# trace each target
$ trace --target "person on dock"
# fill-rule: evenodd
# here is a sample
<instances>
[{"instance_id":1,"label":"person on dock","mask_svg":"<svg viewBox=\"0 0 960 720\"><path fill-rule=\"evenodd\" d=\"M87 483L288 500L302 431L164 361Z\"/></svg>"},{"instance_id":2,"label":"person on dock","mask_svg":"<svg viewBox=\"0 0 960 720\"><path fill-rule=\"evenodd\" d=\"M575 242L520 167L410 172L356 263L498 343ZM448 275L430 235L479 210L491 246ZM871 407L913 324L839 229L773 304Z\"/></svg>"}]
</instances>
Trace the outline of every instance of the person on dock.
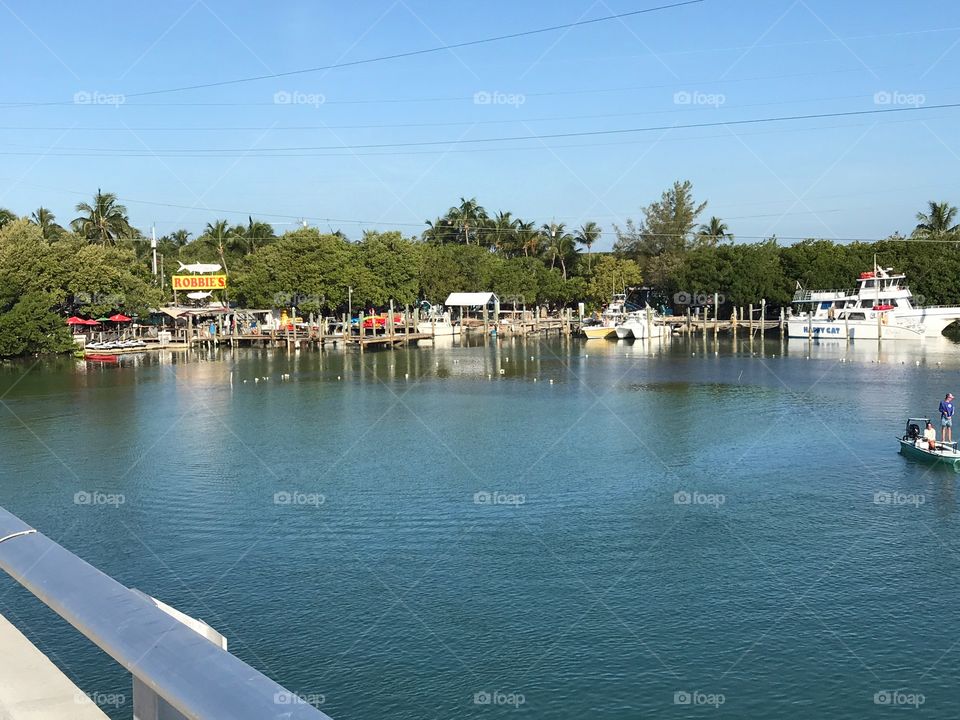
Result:
<instances>
[{"instance_id":1,"label":"person on dock","mask_svg":"<svg viewBox=\"0 0 960 720\"><path fill-rule=\"evenodd\" d=\"M923 434L923 439L927 444L929 451L936 451L936 431L933 425L933 423L928 421Z\"/></svg>"},{"instance_id":2,"label":"person on dock","mask_svg":"<svg viewBox=\"0 0 960 720\"><path fill-rule=\"evenodd\" d=\"M941 415L942 442L952 442L952 420L954 413L953 394L948 392L943 401L940 402L939 411Z\"/></svg>"}]
</instances>

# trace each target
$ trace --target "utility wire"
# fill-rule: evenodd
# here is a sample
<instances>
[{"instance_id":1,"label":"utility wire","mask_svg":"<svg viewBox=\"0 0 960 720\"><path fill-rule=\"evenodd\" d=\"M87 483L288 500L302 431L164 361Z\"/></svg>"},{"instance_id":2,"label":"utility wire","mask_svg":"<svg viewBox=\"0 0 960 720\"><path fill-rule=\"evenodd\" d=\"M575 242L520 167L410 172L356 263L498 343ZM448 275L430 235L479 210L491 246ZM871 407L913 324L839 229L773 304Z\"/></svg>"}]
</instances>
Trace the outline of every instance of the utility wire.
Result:
<instances>
[{"instance_id":1,"label":"utility wire","mask_svg":"<svg viewBox=\"0 0 960 720\"><path fill-rule=\"evenodd\" d=\"M306 156L315 151L348 151L370 149L471 145L497 142L536 141L582 137L613 136L646 132L717 127L726 127L806 120L893 114L959 108L960 103L940 104L824 113L804 114L758 118L603 130L581 131L535 135L522 135L466 139L322 146L298 146L267 148L230 148L214 150L141 152L133 153L121 150L99 149L95 153L110 153L109 157L231 157L226 153L240 153L242 157L270 157L264 153L288 153L277 157L299 157ZM103 155L49 152L33 153L12 151L0 152L0 156L89 157Z\"/></svg>"},{"instance_id":2,"label":"utility wire","mask_svg":"<svg viewBox=\"0 0 960 720\"><path fill-rule=\"evenodd\" d=\"M704 2L704 0L685 0L676 3L568 23L542 28L428 48L314 67L235 79L125 94L128 97L140 97L225 86L344 68L430 54L462 48L503 41L621 19Z\"/></svg>"}]
</instances>

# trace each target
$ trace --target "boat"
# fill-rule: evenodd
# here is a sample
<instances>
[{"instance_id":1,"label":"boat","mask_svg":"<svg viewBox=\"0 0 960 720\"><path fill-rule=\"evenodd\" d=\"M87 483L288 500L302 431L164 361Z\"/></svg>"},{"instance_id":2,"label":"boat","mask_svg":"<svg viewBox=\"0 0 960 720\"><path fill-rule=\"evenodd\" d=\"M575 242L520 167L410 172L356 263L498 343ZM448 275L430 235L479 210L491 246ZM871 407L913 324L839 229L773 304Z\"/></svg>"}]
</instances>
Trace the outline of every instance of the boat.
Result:
<instances>
[{"instance_id":1,"label":"boat","mask_svg":"<svg viewBox=\"0 0 960 720\"><path fill-rule=\"evenodd\" d=\"M581 332L589 339L602 339L617 336L617 325L622 322L626 315L626 294L615 294L601 315L599 321L582 325Z\"/></svg>"},{"instance_id":2,"label":"boat","mask_svg":"<svg viewBox=\"0 0 960 720\"><path fill-rule=\"evenodd\" d=\"M894 272L892 268L876 268L872 271L860 273L855 290L833 290L811 291L798 288L793 300L800 310L800 314L792 314L787 323L788 336L793 338L890 340L899 339L919 340L928 337L939 337L947 326L960 319L960 307L931 307L915 306L904 274Z\"/></svg>"},{"instance_id":3,"label":"boat","mask_svg":"<svg viewBox=\"0 0 960 720\"><path fill-rule=\"evenodd\" d=\"M960 473L960 452L957 447L957 442L936 442L936 450L930 450L927 443L922 437L922 428L926 428L929 418L907 418L905 434L899 439L900 447L900 453L906 457L927 463L947 466Z\"/></svg>"},{"instance_id":4,"label":"boat","mask_svg":"<svg viewBox=\"0 0 960 720\"><path fill-rule=\"evenodd\" d=\"M460 334L460 327L452 322L450 312L444 312L443 306L439 305L430 306L426 301L421 307L422 314L417 325L417 333L435 336L451 336Z\"/></svg>"},{"instance_id":5,"label":"boat","mask_svg":"<svg viewBox=\"0 0 960 720\"><path fill-rule=\"evenodd\" d=\"M624 320L615 327L616 334L619 339L636 338L634 339L659 338L664 334L664 325L656 322L659 317L648 305L644 310L631 311L626 315Z\"/></svg>"}]
</instances>

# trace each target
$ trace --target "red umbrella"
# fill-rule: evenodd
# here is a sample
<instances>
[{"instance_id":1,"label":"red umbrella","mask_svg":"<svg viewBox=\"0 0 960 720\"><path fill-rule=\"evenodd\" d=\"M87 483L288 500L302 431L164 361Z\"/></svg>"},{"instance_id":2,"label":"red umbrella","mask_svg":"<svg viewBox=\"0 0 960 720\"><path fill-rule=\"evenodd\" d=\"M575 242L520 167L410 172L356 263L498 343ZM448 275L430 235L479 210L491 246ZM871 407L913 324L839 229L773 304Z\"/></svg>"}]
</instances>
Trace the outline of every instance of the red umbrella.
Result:
<instances>
[{"instance_id":1,"label":"red umbrella","mask_svg":"<svg viewBox=\"0 0 960 720\"><path fill-rule=\"evenodd\" d=\"M72 316L65 322L69 325L86 325L87 321L83 319L76 316Z\"/></svg>"},{"instance_id":2,"label":"red umbrella","mask_svg":"<svg viewBox=\"0 0 960 720\"><path fill-rule=\"evenodd\" d=\"M112 322L127 322L131 321L131 318L119 313L107 318Z\"/></svg>"},{"instance_id":3,"label":"red umbrella","mask_svg":"<svg viewBox=\"0 0 960 720\"><path fill-rule=\"evenodd\" d=\"M88 326L99 325L100 323L96 320L90 319L86 319L88 320L83 320L83 324Z\"/></svg>"}]
</instances>

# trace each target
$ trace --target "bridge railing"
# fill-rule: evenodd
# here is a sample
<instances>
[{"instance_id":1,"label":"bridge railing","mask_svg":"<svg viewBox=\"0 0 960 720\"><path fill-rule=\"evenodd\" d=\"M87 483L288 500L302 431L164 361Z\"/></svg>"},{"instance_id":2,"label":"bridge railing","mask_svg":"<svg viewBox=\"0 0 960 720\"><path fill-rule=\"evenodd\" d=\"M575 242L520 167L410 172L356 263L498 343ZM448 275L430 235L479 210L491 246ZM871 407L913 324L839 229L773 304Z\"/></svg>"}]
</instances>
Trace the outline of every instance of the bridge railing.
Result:
<instances>
[{"instance_id":1,"label":"bridge railing","mask_svg":"<svg viewBox=\"0 0 960 720\"><path fill-rule=\"evenodd\" d=\"M134 717L138 720L164 720L228 718L235 720L329 720L328 716L174 617L144 595L125 586L73 554L4 509L0 507L0 568L122 665L134 678Z\"/></svg>"}]
</instances>

